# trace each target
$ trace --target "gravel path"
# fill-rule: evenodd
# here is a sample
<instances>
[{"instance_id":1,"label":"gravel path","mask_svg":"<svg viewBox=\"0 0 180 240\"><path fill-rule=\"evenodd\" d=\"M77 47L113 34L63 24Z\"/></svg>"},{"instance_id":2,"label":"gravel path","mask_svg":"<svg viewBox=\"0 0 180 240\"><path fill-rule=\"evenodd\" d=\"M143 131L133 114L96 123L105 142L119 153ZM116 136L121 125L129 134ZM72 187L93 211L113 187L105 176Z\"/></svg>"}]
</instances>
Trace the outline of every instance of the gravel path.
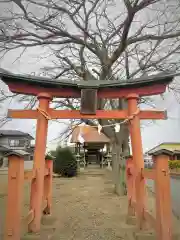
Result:
<instances>
[{"instance_id":1,"label":"gravel path","mask_svg":"<svg viewBox=\"0 0 180 240\"><path fill-rule=\"evenodd\" d=\"M54 179L54 190L53 195L55 196L53 200L53 216L55 216L57 220L54 227L53 237L49 237L49 239L58 240L108 240L112 240L129 239L127 235L127 228L125 222L127 207L127 199L117 197L113 192L113 187L110 175L107 170L97 169L89 169L76 178L68 179Z\"/></svg>"}]
</instances>

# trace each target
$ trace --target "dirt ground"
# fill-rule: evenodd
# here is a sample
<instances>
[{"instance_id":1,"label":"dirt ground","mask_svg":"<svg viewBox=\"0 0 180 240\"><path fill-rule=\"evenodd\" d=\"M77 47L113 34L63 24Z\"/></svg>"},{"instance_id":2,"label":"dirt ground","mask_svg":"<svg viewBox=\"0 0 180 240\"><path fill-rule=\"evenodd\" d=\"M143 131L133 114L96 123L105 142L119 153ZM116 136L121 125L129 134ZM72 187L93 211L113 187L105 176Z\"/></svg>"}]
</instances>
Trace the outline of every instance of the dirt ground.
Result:
<instances>
[{"instance_id":1,"label":"dirt ground","mask_svg":"<svg viewBox=\"0 0 180 240\"><path fill-rule=\"evenodd\" d=\"M96 169L90 169L81 172L80 176L73 178L53 178L53 190L52 217L57 220L47 226L43 224L40 235L36 235L22 234L22 239L37 239L68 240L102 240L100 239L109 240L115 240L124 239L128 240L126 227L124 229L127 209L127 203L126 198L120 198L114 194L111 173L107 170L103 170L98 168ZM7 175L0 174L0 229L2 234L4 229L5 213L7 193ZM29 207L29 202L30 184L26 181L24 188L24 196L22 210L22 220L27 215Z\"/></svg>"},{"instance_id":2,"label":"dirt ground","mask_svg":"<svg viewBox=\"0 0 180 240\"><path fill-rule=\"evenodd\" d=\"M73 179L63 179L55 180L55 189L54 196L57 196L54 200L54 209L53 215L57 217L56 228L53 235L54 236L53 240L59 239L63 240L67 239L80 240L102 240L100 239L112 240L127 239L127 231L123 228L126 216L127 206L126 199L117 197L113 192L113 187L111 179L108 177L107 170L90 170L81 174L80 177Z\"/></svg>"},{"instance_id":3,"label":"dirt ground","mask_svg":"<svg viewBox=\"0 0 180 240\"><path fill-rule=\"evenodd\" d=\"M119 197L114 194L112 180L111 172L104 169L93 169L89 168L88 170L81 172L79 177L66 179L62 178L53 178L53 199L52 218L56 220L53 222L50 221L48 225L44 224L43 223L40 235L33 236L35 235L24 234L23 240L27 239L60 240L124 240L132 240L131 233L135 231L135 227L126 224L127 204L127 197ZM6 189L7 185L2 185L2 176L0 176L0 216L1 230L2 232L5 213L6 199L7 193ZM26 183L25 186L24 191L23 217L27 215L29 203L29 188L30 184ZM149 207L153 208L154 203L153 196L151 196Z\"/></svg>"}]
</instances>

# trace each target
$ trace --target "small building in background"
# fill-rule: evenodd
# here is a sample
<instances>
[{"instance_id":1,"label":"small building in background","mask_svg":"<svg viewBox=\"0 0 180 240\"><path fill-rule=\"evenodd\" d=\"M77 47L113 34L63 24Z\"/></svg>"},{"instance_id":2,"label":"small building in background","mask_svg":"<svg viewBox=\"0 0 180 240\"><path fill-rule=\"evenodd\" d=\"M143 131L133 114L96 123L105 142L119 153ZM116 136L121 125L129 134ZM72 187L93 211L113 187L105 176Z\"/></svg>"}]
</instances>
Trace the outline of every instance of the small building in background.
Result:
<instances>
[{"instance_id":1,"label":"small building in background","mask_svg":"<svg viewBox=\"0 0 180 240\"><path fill-rule=\"evenodd\" d=\"M29 154L23 159L28 163L24 165L27 165L31 160L31 164L29 165L32 165L32 163L34 155L34 147L31 143L34 138L29 134L16 130L0 130L0 157L1 167L8 167L8 160L6 156L9 152L17 150L23 151L23 152Z\"/></svg>"},{"instance_id":2,"label":"small building in background","mask_svg":"<svg viewBox=\"0 0 180 240\"><path fill-rule=\"evenodd\" d=\"M180 160L180 142L166 142L162 143L156 146L145 153L146 156L149 157L151 157L148 155L152 154L152 153L162 149L168 150L172 152L172 155L170 155L170 160Z\"/></svg>"},{"instance_id":3,"label":"small building in background","mask_svg":"<svg viewBox=\"0 0 180 240\"><path fill-rule=\"evenodd\" d=\"M80 153L84 158L86 162L86 164L89 163L97 163L97 164L101 163L104 157L108 150L110 142L110 140L103 132L99 133L98 130L97 126L84 125L80 125L78 126L77 126L73 129L71 138L70 142L75 144L74 148L75 153Z\"/></svg>"},{"instance_id":4,"label":"small building in background","mask_svg":"<svg viewBox=\"0 0 180 240\"><path fill-rule=\"evenodd\" d=\"M144 155L144 161L145 167L149 167L148 168L153 166L153 163L152 156L151 156L146 153Z\"/></svg>"}]
</instances>

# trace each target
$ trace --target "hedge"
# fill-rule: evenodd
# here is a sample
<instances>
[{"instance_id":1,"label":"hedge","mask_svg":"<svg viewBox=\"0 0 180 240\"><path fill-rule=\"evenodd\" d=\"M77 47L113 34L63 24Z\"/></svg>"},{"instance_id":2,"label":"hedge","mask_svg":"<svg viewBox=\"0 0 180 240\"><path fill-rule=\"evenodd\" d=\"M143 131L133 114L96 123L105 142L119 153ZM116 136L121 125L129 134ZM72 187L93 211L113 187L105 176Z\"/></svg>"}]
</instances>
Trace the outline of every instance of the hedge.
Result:
<instances>
[{"instance_id":1,"label":"hedge","mask_svg":"<svg viewBox=\"0 0 180 240\"><path fill-rule=\"evenodd\" d=\"M168 161L169 165L169 168L172 169L180 169L180 160L170 160Z\"/></svg>"}]
</instances>

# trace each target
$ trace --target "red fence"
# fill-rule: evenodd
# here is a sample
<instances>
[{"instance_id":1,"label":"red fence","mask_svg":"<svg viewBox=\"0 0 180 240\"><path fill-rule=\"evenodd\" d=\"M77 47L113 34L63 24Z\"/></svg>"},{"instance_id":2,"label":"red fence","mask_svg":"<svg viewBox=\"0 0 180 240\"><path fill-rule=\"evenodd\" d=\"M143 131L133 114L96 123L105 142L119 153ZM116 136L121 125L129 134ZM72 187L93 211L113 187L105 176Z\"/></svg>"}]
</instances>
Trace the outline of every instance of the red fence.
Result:
<instances>
[{"instance_id":1,"label":"red fence","mask_svg":"<svg viewBox=\"0 0 180 240\"><path fill-rule=\"evenodd\" d=\"M156 153L153 157L154 164L154 168L150 170L151 169L142 169L141 173L141 177L140 181L143 181L145 178L154 180L155 191L156 207L156 217L149 213L145 206L141 205L141 210L143 213L143 221L148 223L155 229L156 235L158 240L172 240L172 212L171 205L170 182L170 176L168 164L169 157L165 153L165 151L161 151ZM135 182L139 180L136 173L136 168L133 162L133 157L129 157L127 161L126 168L127 183L128 201L128 216L136 216L138 219L137 210L137 205L138 199L136 199L135 188Z\"/></svg>"},{"instance_id":2,"label":"red fence","mask_svg":"<svg viewBox=\"0 0 180 240\"><path fill-rule=\"evenodd\" d=\"M8 189L7 206L6 219L4 239L7 240L20 240L21 230L21 210L23 203L23 194L24 180L30 180L32 185L37 179L37 175L35 170L24 172L24 161L23 156L13 154L9 156L8 180ZM53 160L46 160L45 164L44 175L44 199L43 203L44 205L42 211L45 214L50 214L51 210L52 186ZM33 206L30 206L30 209L26 219L28 225L33 221L34 217L34 211ZM31 191L31 198L34 198L34 204L36 204L35 194L36 188Z\"/></svg>"}]
</instances>

